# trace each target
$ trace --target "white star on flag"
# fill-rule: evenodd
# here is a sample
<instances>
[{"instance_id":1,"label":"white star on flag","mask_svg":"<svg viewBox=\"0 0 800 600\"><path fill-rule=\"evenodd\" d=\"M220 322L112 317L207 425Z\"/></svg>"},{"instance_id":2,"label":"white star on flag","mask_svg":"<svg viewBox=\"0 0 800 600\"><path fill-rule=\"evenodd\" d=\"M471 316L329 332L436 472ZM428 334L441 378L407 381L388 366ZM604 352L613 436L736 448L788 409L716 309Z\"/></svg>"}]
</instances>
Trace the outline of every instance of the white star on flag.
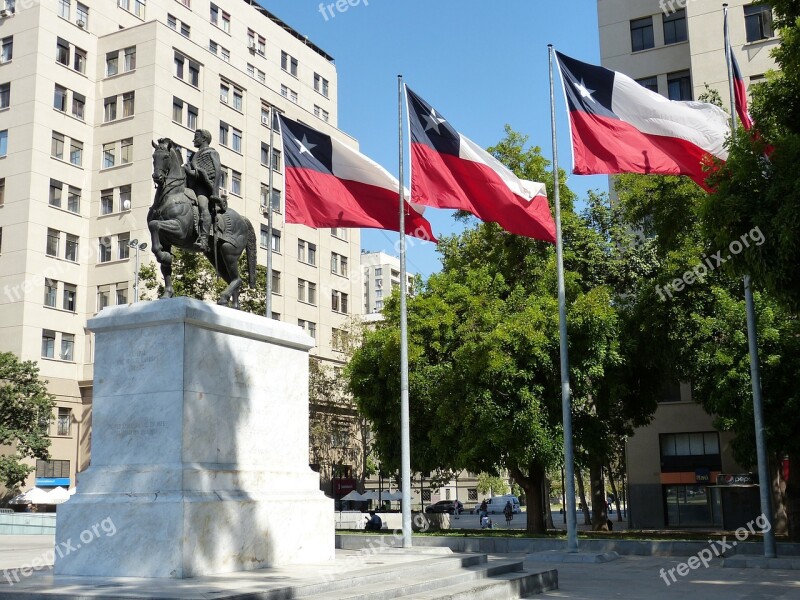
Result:
<instances>
[{"instance_id":1,"label":"white star on flag","mask_svg":"<svg viewBox=\"0 0 800 600\"><path fill-rule=\"evenodd\" d=\"M305 134L302 141L295 139L296 143L300 146L300 153L307 153L313 157L311 150L317 146L316 144L312 144L307 140L307 136Z\"/></svg>"},{"instance_id":2,"label":"white star on flag","mask_svg":"<svg viewBox=\"0 0 800 600\"><path fill-rule=\"evenodd\" d=\"M580 84L575 84L582 98L586 98L593 99L592 95L596 90L588 90L582 78Z\"/></svg>"},{"instance_id":3,"label":"white star on flag","mask_svg":"<svg viewBox=\"0 0 800 600\"><path fill-rule=\"evenodd\" d=\"M441 135L439 128L441 124L446 122L446 120L437 115L435 109L432 109L431 115L424 115L423 118L427 121L427 125L424 131L427 131L434 128L437 134Z\"/></svg>"}]
</instances>

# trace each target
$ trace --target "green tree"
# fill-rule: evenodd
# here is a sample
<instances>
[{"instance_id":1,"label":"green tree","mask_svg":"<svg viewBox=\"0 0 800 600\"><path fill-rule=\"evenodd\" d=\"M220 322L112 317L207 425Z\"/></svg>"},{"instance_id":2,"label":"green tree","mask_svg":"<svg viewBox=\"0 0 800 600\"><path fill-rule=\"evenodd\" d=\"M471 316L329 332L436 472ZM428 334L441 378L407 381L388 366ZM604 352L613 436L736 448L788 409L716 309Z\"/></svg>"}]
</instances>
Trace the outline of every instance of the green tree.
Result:
<instances>
[{"instance_id":1,"label":"green tree","mask_svg":"<svg viewBox=\"0 0 800 600\"><path fill-rule=\"evenodd\" d=\"M501 477L484 472L479 474L477 480L477 491L484 495L489 494L493 496L500 495L504 495L509 493L509 487L507 481Z\"/></svg>"},{"instance_id":2,"label":"green tree","mask_svg":"<svg viewBox=\"0 0 800 600\"><path fill-rule=\"evenodd\" d=\"M12 352L0 353L0 445L11 447L11 452L0 456L0 479L10 491L21 484L35 467L23 464L24 459L48 459L50 442L48 431L55 403L54 396L47 392L46 383L39 378L39 370L35 361L20 361Z\"/></svg>"}]
</instances>

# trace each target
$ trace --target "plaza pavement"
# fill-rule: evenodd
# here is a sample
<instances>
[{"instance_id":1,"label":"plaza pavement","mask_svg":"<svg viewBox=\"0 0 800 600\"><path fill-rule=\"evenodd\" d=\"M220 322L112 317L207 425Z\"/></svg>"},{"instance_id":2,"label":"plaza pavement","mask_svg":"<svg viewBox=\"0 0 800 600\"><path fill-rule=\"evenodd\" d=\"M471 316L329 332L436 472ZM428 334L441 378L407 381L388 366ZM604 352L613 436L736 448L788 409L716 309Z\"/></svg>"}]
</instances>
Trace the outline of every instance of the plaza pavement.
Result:
<instances>
[{"instance_id":1,"label":"plaza pavement","mask_svg":"<svg viewBox=\"0 0 800 600\"><path fill-rule=\"evenodd\" d=\"M661 568L667 571L687 561L688 557L650 557L624 556L615 561L597 564L578 564L543 562L534 554L507 554L495 558L524 558L526 570L541 571L554 568L558 570L559 590L538 594L535 598L566 598L576 600L661 600L665 599L734 600L800 599L800 571L722 568L720 559L714 560L708 568L699 568L667 585L660 575ZM0 570L31 564L32 559L44 557L53 546L54 536L0 536ZM151 589L161 585L173 588L175 581L157 582L149 579ZM251 572L242 576L242 581L251 585L258 572ZM38 575L48 577L49 568L44 568ZM115 596L124 598L124 589L118 589ZM0 591L7 585L0 575ZM230 583L237 575L224 576ZM345 557L345 552L337 551L337 557ZM289 569L283 568L282 575L289 575ZM392 558L388 555L380 560Z\"/></svg>"}]
</instances>

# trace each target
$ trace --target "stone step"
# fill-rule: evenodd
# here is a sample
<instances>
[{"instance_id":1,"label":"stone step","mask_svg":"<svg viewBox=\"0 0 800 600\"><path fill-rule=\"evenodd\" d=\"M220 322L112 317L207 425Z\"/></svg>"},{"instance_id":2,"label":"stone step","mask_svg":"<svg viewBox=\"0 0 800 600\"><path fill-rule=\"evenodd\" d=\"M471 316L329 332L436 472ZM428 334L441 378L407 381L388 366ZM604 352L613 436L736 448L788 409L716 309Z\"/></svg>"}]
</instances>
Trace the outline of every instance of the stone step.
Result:
<instances>
[{"instance_id":1,"label":"stone step","mask_svg":"<svg viewBox=\"0 0 800 600\"><path fill-rule=\"evenodd\" d=\"M418 567L409 567L393 570L393 577L387 581L369 578L361 584L348 589L330 590L325 593L313 593L306 595L304 589L298 598L313 598L317 600L387 600L420 596L426 598L439 598L442 590L451 589L463 594L471 590L486 588L486 598L520 598L519 594L513 595L519 589L526 590L530 587L525 580L522 561L511 559L493 559L483 563L447 571L438 568L422 570ZM493 583L484 583L489 579L498 578L498 587L494 587ZM491 590L498 592L511 595L492 596ZM471 598L468 594L462 598Z\"/></svg>"},{"instance_id":2,"label":"stone step","mask_svg":"<svg viewBox=\"0 0 800 600\"><path fill-rule=\"evenodd\" d=\"M558 589L558 574L556 569L537 573L521 572L506 573L493 577L489 580L481 580L469 581L427 592L403 597L403 600L513 600L532 597L546 591Z\"/></svg>"}]
</instances>

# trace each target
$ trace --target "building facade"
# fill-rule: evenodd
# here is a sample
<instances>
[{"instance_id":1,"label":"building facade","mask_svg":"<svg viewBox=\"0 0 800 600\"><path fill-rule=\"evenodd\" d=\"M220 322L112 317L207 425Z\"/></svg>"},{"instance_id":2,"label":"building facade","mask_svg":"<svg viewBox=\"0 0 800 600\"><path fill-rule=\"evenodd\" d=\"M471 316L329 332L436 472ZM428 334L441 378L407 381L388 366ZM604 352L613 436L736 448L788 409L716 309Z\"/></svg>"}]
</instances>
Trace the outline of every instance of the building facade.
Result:
<instances>
[{"instance_id":1,"label":"building facade","mask_svg":"<svg viewBox=\"0 0 800 600\"><path fill-rule=\"evenodd\" d=\"M337 69L332 57L268 11L248 0L54 0L50 2L0 0L0 107L0 351L11 351L24 360L36 360L57 401L51 428L51 461L41 461L25 486L74 485L76 472L86 467L89 457L93 347L86 321L104 307L132 302L136 245L151 242L145 217L154 197L151 141L167 136L183 148L186 160L196 128L209 129L223 166L222 191L230 206L252 221L260 240L258 264L266 264L267 245L273 245L273 318L301 326L318 341L314 354L335 365L345 359L335 348L336 331L361 312L360 293L359 261L360 232L346 229L315 229L283 223L283 166L279 134L274 135L274 148L270 148L270 107L356 147L356 141L337 129ZM267 233L268 205L272 206L274 230L270 241ZM140 252L141 262L154 261L149 248ZM268 188L270 168L274 179L271 199Z\"/></svg>"},{"instance_id":2,"label":"building facade","mask_svg":"<svg viewBox=\"0 0 800 600\"><path fill-rule=\"evenodd\" d=\"M362 251L360 258L363 280L363 315L370 315L382 312L385 301L395 289L399 289L400 283L400 259L383 252L372 252ZM415 274L406 272L406 287L408 294L412 293Z\"/></svg>"},{"instance_id":3,"label":"building facade","mask_svg":"<svg viewBox=\"0 0 800 600\"><path fill-rule=\"evenodd\" d=\"M692 396L691 385L675 384L665 394L650 426L637 429L627 445L628 488L631 526L636 528L689 527L724 527L753 513L759 503L752 487L735 490L725 485L717 485L717 475L743 473L746 467L736 464L731 450L732 434L715 430L712 418ZM708 0L597 0L601 61L604 67L627 74L644 86L673 100L696 100L709 88L718 91L725 108L731 106L724 46L723 11L721 3ZM747 85L757 82L775 65L769 53L780 42L772 25L772 12L770 7L740 0L728 1L731 44Z\"/></svg>"}]
</instances>

